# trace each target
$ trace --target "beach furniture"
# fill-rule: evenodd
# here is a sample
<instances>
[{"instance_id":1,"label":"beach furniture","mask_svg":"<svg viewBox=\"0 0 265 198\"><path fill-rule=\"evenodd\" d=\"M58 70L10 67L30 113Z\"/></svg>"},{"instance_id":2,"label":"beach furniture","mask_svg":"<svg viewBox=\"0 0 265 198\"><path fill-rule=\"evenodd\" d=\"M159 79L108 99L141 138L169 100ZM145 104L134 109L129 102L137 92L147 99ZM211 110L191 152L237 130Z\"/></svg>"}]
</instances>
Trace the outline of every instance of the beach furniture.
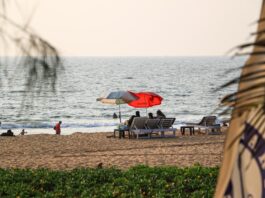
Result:
<instances>
[{"instance_id":1,"label":"beach furniture","mask_svg":"<svg viewBox=\"0 0 265 198\"><path fill-rule=\"evenodd\" d=\"M119 135L119 138L125 138L125 131L127 130L121 129L114 129L114 132L113 137L116 138L116 133L120 134Z\"/></svg>"},{"instance_id":2,"label":"beach furniture","mask_svg":"<svg viewBox=\"0 0 265 198\"><path fill-rule=\"evenodd\" d=\"M160 120L162 120L158 118L150 119L151 118L147 119L146 124L146 128L151 130L150 137L151 139L152 135L156 134L154 135L159 135L159 132L156 132L155 129L159 129L160 127Z\"/></svg>"},{"instance_id":3,"label":"beach furniture","mask_svg":"<svg viewBox=\"0 0 265 198\"><path fill-rule=\"evenodd\" d=\"M193 128L198 128L198 131L200 134L201 130L204 130L206 134L219 134L221 131L221 126L220 124L216 124L217 118L216 116L206 116L204 117L203 117L201 121L198 123L186 123L186 125L191 126L195 127Z\"/></svg>"},{"instance_id":4,"label":"beach furniture","mask_svg":"<svg viewBox=\"0 0 265 198\"><path fill-rule=\"evenodd\" d=\"M160 120L162 119L147 119L146 124L146 128L149 129L158 129L159 128Z\"/></svg>"},{"instance_id":5,"label":"beach furniture","mask_svg":"<svg viewBox=\"0 0 265 198\"><path fill-rule=\"evenodd\" d=\"M173 129L173 125L175 121L175 118L162 118L161 120L160 118L159 129L154 129L157 130L161 133L161 136L165 136L165 133L168 132L172 132L174 137L176 136L176 130L178 129L174 128ZM166 136L169 137L169 135Z\"/></svg>"},{"instance_id":6,"label":"beach furniture","mask_svg":"<svg viewBox=\"0 0 265 198\"><path fill-rule=\"evenodd\" d=\"M194 127L195 126L181 126L180 129L182 135L185 135L185 130L188 129L189 129L190 133L190 135L194 135L195 134Z\"/></svg>"},{"instance_id":7,"label":"beach furniture","mask_svg":"<svg viewBox=\"0 0 265 198\"><path fill-rule=\"evenodd\" d=\"M161 120L160 118L160 122L159 125L161 129L168 129L172 128L175 121L175 118L162 118Z\"/></svg>"},{"instance_id":8,"label":"beach furniture","mask_svg":"<svg viewBox=\"0 0 265 198\"><path fill-rule=\"evenodd\" d=\"M138 139L140 137L145 137L152 138L152 136L153 134L160 135L159 137L175 137L176 133L176 130L173 126L175 119L175 118L152 119L151 119L144 117L135 117L133 120L133 121L129 130L129 137L134 136ZM170 136L169 135L165 136L165 132L171 132L174 134Z\"/></svg>"},{"instance_id":9,"label":"beach furniture","mask_svg":"<svg viewBox=\"0 0 265 198\"><path fill-rule=\"evenodd\" d=\"M140 135L144 135L150 133L151 131L146 128L146 121L149 119L146 117L135 117L133 120L131 125L129 129L129 137L137 136L135 137L138 139Z\"/></svg>"}]
</instances>

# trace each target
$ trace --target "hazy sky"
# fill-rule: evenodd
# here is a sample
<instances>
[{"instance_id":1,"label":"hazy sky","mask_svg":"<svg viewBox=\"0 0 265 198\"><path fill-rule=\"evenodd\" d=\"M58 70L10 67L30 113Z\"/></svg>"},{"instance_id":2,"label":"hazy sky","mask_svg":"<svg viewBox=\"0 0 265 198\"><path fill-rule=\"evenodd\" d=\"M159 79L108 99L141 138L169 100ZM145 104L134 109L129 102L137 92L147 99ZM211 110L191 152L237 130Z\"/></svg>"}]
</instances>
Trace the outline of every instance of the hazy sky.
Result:
<instances>
[{"instance_id":1,"label":"hazy sky","mask_svg":"<svg viewBox=\"0 0 265 198\"><path fill-rule=\"evenodd\" d=\"M15 18L19 17L25 20L34 12L31 24L35 31L45 38L57 47L63 55L78 56L190 56L213 55L223 55L231 48L248 40L248 34L255 30L255 25L249 25L258 18L261 4L261 0L37 0L18 0L20 6L15 9L11 8L9 12L10 16Z\"/></svg>"}]
</instances>

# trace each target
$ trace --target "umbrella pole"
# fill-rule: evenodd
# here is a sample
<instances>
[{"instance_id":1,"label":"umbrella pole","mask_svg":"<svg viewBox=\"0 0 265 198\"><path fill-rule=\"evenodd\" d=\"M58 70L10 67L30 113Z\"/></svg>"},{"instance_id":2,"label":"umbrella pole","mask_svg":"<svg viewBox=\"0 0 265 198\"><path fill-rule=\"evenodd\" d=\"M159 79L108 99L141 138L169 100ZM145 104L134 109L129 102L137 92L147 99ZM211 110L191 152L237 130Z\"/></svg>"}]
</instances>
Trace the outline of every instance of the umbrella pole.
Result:
<instances>
[{"instance_id":1,"label":"umbrella pole","mask_svg":"<svg viewBox=\"0 0 265 198\"><path fill-rule=\"evenodd\" d=\"M121 114L120 107L120 103L119 106L119 118L121 124Z\"/></svg>"},{"instance_id":2,"label":"umbrella pole","mask_svg":"<svg viewBox=\"0 0 265 198\"><path fill-rule=\"evenodd\" d=\"M146 96L144 96L145 101L146 105L147 106ZM146 117L147 115L147 107L146 108Z\"/></svg>"}]
</instances>

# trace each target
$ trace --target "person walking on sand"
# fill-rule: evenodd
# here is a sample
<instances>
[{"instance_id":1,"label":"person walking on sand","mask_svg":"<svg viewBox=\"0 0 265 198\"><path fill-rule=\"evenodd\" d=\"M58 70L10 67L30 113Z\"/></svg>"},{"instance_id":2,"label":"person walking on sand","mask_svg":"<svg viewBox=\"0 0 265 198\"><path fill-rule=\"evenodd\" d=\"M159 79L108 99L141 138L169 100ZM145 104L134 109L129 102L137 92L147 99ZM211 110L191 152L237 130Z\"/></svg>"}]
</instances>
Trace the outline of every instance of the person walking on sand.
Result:
<instances>
[{"instance_id":1,"label":"person walking on sand","mask_svg":"<svg viewBox=\"0 0 265 198\"><path fill-rule=\"evenodd\" d=\"M23 128L21 132L19 135L25 135L27 133Z\"/></svg>"},{"instance_id":2,"label":"person walking on sand","mask_svg":"<svg viewBox=\"0 0 265 198\"><path fill-rule=\"evenodd\" d=\"M61 125L62 121L59 121L54 127L54 129L57 135L60 135L61 133Z\"/></svg>"}]
</instances>

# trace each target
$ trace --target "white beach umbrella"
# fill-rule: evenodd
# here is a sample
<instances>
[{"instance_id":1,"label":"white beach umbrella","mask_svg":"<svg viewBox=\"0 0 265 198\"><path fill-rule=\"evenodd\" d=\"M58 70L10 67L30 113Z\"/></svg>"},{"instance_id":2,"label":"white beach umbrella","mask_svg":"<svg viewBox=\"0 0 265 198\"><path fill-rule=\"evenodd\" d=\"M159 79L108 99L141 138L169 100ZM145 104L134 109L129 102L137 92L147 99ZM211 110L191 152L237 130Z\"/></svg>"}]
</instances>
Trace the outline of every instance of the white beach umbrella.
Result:
<instances>
[{"instance_id":1,"label":"white beach umbrella","mask_svg":"<svg viewBox=\"0 0 265 198\"><path fill-rule=\"evenodd\" d=\"M138 99L139 98L132 93L128 91L114 91L116 92L111 92L105 97L96 98L98 99L96 100L106 104L119 105L119 117L121 123L121 116L120 105L122 104L126 104Z\"/></svg>"}]
</instances>

